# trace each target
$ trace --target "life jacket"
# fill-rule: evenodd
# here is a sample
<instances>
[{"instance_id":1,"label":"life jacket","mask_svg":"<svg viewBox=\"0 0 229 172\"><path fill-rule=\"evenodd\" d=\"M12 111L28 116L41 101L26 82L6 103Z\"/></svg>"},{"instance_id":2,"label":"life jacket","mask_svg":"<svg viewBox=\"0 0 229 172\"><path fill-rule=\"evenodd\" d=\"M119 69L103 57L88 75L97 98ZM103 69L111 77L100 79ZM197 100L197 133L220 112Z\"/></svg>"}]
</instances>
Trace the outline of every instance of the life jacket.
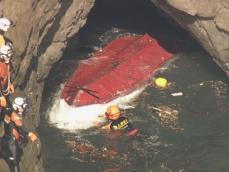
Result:
<instances>
[{"instance_id":1,"label":"life jacket","mask_svg":"<svg viewBox=\"0 0 229 172\"><path fill-rule=\"evenodd\" d=\"M9 64L3 63L5 62L0 62L0 90L3 95L8 95L9 87L10 74L9 73Z\"/></svg>"},{"instance_id":2,"label":"life jacket","mask_svg":"<svg viewBox=\"0 0 229 172\"><path fill-rule=\"evenodd\" d=\"M22 127L23 123L22 117L17 114L16 112L12 112L11 116L9 121L5 120L6 125L5 126L5 135L11 137L15 138L18 142L21 138L22 137L23 137L19 131L17 127Z\"/></svg>"},{"instance_id":3,"label":"life jacket","mask_svg":"<svg viewBox=\"0 0 229 172\"><path fill-rule=\"evenodd\" d=\"M9 94L10 78L10 68L9 64L7 64L2 61L0 61L0 90L3 95L7 95ZM0 36L0 49L6 45L7 43L12 44L12 43L9 39L5 38L1 33Z\"/></svg>"},{"instance_id":4,"label":"life jacket","mask_svg":"<svg viewBox=\"0 0 229 172\"><path fill-rule=\"evenodd\" d=\"M5 45L5 40L4 36L0 34L0 48Z\"/></svg>"},{"instance_id":5,"label":"life jacket","mask_svg":"<svg viewBox=\"0 0 229 172\"><path fill-rule=\"evenodd\" d=\"M111 130L128 130L132 129L132 126L129 121L127 117L124 117L122 116L117 119L113 121L112 122L110 126Z\"/></svg>"},{"instance_id":6,"label":"life jacket","mask_svg":"<svg viewBox=\"0 0 229 172\"><path fill-rule=\"evenodd\" d=\"M138 129L133 127L133 126L129 121L127 117L122 116L117 119L113 121L112 121L110 126L111 130L117 130L124 131L125 135L128 136L134 136L138 133Z\"/></svg>"}]
</instances>

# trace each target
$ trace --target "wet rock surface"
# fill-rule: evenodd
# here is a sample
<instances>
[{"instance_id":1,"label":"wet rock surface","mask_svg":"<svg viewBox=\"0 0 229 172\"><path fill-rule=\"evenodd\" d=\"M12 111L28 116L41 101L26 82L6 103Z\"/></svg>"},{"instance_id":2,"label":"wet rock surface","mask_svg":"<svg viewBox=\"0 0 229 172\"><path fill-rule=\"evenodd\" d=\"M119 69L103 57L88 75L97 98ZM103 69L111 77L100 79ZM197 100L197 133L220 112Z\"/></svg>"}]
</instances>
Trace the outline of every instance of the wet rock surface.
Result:
<instances>
[{"instance_id":1,"label":"wet rock surface","mask_svg":"<svg viewBox=\"0 0 229 172\"><path fill-rule=\"evenodd\" d=\"M183 0L162 0L164 1L156 0L151 0L156 6L160 8L164 11L183 27L190 32L193 36L204 48L214 59L219 66L229 75L229 53L228 49L229 45L229 28L228 24L229 8L229 0L205 0L201 1Z\"/></svg>"},{"instance_id":2,"label":"wet rock surface","mask_svg":"<svg viewBox=\"0 0 229 172\"><path fill-rule=\"evenodd\" d=\"M10 170L6 162L2 159L0 159L0 168L1 172L10 172Z\"/></svg>"}]
</instances>

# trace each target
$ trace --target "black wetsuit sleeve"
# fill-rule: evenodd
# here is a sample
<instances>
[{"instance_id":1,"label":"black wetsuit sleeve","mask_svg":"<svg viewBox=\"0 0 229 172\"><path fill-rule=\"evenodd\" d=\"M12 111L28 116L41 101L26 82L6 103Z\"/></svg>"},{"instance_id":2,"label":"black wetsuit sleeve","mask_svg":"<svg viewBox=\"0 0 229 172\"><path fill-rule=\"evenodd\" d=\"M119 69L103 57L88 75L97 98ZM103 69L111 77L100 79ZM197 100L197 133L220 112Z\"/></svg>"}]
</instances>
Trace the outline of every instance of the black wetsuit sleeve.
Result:
<instances>
[{"instance_id":1,"label":"black wetsuit sleeve","mask_svg":"<svg viewBox=\"0 0 229 172\"><path fill-rule=\"evenodd\" d=\"M26 138L27 137L29 133L28 129L23 126L17 126L17 129L22 136L22 137Z\"/></svg>"},{"instance_id":2,"label":"black wetsuit sleeve","mask_svg":"<svg viewBox=\"0 0 229 172\"><path fill-rule=\"evenodd\" d=\"M132 123L129 122L128 125L128 130L132 130L134 128L132 124Z\"/></svg>"},{"instance_id":3,"label":"black wetsuit sleeve","mask_svg":"<svg viewBox=\"0 0 229 172\"><path fill-rule=\"evenodd\" d=\"M4 114L10 116L11 116L12 112L13 112L12 108L8 107L4 109Z\"/></svg>"},{"instance_id":4,"label":"black wetsuit sleeve","mask_svg":"<svg viewBox=\"0 0 229 172\"><path fill-rule=\"evenodd\" d=\"M2 111L0 113L0 120L3 121L4 121L5 115L8 115L10 117L12 113L12 109L7 107L8 108L2 108Z\"/></svg>"}]
</instances>

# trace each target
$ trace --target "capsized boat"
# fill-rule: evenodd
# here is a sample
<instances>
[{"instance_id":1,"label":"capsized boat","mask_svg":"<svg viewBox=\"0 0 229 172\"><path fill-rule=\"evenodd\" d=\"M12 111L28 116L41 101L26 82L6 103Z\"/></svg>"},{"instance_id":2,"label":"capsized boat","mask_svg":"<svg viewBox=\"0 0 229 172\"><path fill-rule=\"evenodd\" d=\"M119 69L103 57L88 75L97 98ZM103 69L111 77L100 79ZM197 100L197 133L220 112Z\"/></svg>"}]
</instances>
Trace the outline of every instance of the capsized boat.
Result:
<instances>
[{"instance_id":1,"label":"capsized boat","mask_svg":"<svg viewBox=\"0 0 229 172\"><path fill-rule=\"evenodd\" d=\"M124 96L143 86L149 84L150 79L157 69L172 57L172 54L160 46L158 42L146 33L145 35L131 36L129 35L121 37L113 41L89 58L90 59L80 61L79 65L66 83L61 93L61 98L65 100L70 105L77 107L94 104L102 104L107 103L121 96Z\"/></svg>"}]
</instances>

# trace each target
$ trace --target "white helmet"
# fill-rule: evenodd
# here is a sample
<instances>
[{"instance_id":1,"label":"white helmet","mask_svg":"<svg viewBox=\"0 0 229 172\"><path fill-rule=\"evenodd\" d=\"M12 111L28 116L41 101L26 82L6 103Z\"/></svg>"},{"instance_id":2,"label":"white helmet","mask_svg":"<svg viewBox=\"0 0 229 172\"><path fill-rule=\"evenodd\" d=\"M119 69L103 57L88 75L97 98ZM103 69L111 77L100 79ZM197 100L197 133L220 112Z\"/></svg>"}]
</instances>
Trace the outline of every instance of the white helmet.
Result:
<instances>
[{"instance_id":1,"label":"white helmet","mask_svg":"<svg viewBox=\"0 0 229 172\"><path fill-rule=\"evenodd\" d=\"M6 32L11 26L11 21L9 19L5 18L0 18L0 30L1 30Z\"/></svg>"},{"instance_id":2,"label":"white helmet","mask_svg":"<svg viewBox=\"0 0 229 172\"><path fill-rule=\"evenodd\" d=\"M13 46L11 42L8 42L0 48L0 59L3 59L5 63L9 63L10 59L12 56L14 52L14 50Z\"/></svg>"},{"instance_id":3,"label":"white helmet","mask_svg":"<svg viewBox=\"0 0 229 172\"><path fill-rule=\"evenodd\" d=\"M26 98L18 97L16 98L15 98L12 107L13 105L13 109L22 113L20 110L23 109L21 110L25 111L28 105L27 100L26 102Z\"/></svg>"}]
</instances>

